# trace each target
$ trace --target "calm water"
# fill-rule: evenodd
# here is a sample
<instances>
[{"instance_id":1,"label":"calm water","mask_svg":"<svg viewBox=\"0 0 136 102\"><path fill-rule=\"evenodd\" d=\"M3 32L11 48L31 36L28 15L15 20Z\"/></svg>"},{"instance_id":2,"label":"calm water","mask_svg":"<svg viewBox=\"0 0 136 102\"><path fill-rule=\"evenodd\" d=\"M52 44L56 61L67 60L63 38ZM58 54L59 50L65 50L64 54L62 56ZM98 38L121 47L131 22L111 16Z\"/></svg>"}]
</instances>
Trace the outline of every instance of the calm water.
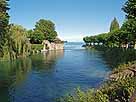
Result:
<instances>
[{"instance_id":1,"label":"calm water","mask_svg":"<svg viewBox=\"0 0 136 102\"><path fill-rule=\"evenodd\" d=\"M25 59L21 59L16 61L10 62L0 62L0 102L54 102L54 99L58 97L62 96L68 93L72 93L75 88L79 87L84 90L90 88L99 86L106 78L107 74L110 70L101 56L101 53L95 50L87 50L82 48L82 43L68 43L64 45L66 46L64 51L52 51L42 54L35 55Z\"/></svg>"}]
</instances>

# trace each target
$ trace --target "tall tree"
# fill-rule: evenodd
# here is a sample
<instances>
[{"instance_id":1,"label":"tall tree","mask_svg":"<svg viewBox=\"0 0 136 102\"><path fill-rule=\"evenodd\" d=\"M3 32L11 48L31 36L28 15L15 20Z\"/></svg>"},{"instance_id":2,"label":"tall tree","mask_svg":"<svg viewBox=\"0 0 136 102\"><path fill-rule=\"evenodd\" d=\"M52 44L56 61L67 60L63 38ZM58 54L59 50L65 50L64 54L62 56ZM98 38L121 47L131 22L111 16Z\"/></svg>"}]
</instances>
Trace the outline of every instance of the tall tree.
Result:
<instances>
[{"instance_id":1,"label":"tall tree","mask_svg":"<svg viewBox=\"0 0 136 102\"><path fill-rule=\"evenodd\" d=\"M110 32L117 30L119 30L120 26L119 28L119 24L116 18L114 18L114 19L111 23L110 28Z\"/></svg>"},{"instance_id":2,"label":"tall tree","mask_svg":"<svg viewBox=\"0 0 136 102\"><path fill-rule=\"evenodd\" d=\"M122 10L126 13L126 17L129 19L135 19L136 21L136 0L128 0L125 4L122 9L124 9Z\"/></svg>"},{"instance_id":3,"label":"tall tree","mask_svg":"<svg viewBox=\"0 0 136 102\"><path fill-rule=\"evenodd\" d=\"M127 33L128 33L128 35L127 39L129 39L129 41L136 41L136 21L132 19L128 19L128 20L124 22L121 28L121 29Z\"/></svg>"},{"instance_id":4,"label":"tall tree","mask_svg":"<svg viewBox=\"0 0 136 102\"><path fill-rule=\"evenodd\" d=\"M6 41L6 40L8 33L8 28L9 20L9 16L7 12L9 10L8 5L8 1L10 0L0 0L0 56L4 55L3 54L3 47Z\"/></svg>"},{"instance_id":5,"label":"tall tree","mask_svg":"<svg viewBox=\"0 0 136 102\"><path fill-rule=\"evenodd\" d=\"M132 41L135 45L134 48L135 46L135 50L136 48L136 0L128 0L125 4L122 9L123 9L123 10L126 14L127 20L123 25L123 29L124 27L127 33L128 31L129 35L130 39L131 37L131 43Z\"/></svg>"},{"instance_id":6,"label":"tall tree","mask_svg":"<svg viewBox=\"0 0 136 102\"><path fill-rule=\"evenodd\" d=\"M45 41L45 37L44 34L37 30L33 31L34 30L29 30L28 33L29 34L28 38L30 38L30 42L33 44L41 44L44 39Z\"/></svg>"},{"instance_id":7,"label":"tall tree","mask_svg":"<svg viewBox=\"0 0 136 102\"><path fill-rule=\"evenodd\" d=\"M52 21L48 20L40 19L36 24L35 26L34 33L35 34L39 35L37 36L44 35L44 39L43 36L39 37L41 41L42 40L49 40L51 42L55 41L54 40L57 36L57 32L55 30L55 25Z\"/></svg>"}]
</instances>

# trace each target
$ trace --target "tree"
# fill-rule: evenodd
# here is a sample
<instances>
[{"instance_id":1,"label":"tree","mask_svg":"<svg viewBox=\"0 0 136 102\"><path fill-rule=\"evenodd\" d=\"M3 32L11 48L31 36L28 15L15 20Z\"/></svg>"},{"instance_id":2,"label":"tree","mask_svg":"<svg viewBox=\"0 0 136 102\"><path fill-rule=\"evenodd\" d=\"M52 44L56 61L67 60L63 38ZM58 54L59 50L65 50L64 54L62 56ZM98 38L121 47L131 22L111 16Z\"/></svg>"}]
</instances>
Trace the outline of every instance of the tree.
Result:
<instances>
[{"instance_id":1,"label":"tree","mask_svg":"<svg viewBox=\"0 0 136 102\"><path fill-rule=\"evenodd\" d=\"M126 13L126 17L129 19L135 19L136 21L136 0L128 0L125 4L122 9L124 9L122 10Z\"/></svg>"},{"instance_id":2,"label":"tree","mask_svg":"<svg viewBox=\"0 0 136 102\"><path fill-rule=\"evenodd\" d=\"M105 33L103 33L96 36L96 38L98 43L102 43L104 46L107 41L107 35L109 34Z\"/></svg>"},{"instance_id":3,"label":"tree","mask_svg":"<svg viewBox=\"0 0 136 102\"><path fill-rule=\"evenodd\" d=\"M33 30L28 30L27 33L27 38L29 38L30 39L33 34Z\"/></svg>"},{"instance_id":4,"label":"tree","mask_svg":"<svg viewBox=\"0 0 136 102\"><path fill-rule=\"evenodd\" d=\"M57 32L55 30L55 25L52 21L48 20L40 19L36 24L35 26L34 33L36 36L41 36L39 37L40 39L38 40L47 40L51 42L53 42L57 36Z\"/></svg>"},{"instance_id":5,"label":"tree","mask_svg":"<svg viewBox=\"0 0 136 102\"><path fill-rule=\"evenodd\" d=\"M136 0L128 0L125 4L122 9L123 9L123 10L126 14L127 20L123 25L122 29L124 29L129 35L129 41L130 39L132 43L135 44L134 48L135 47L136 48Z\"/></svg>"},{"instance_id":6,"label":"tree","mask_svg":"<svg viewBox=\"0 0 136 102\"><path fill-rule=\"evenodd\" d=\"M12 49L8 52L10 52L10 58L12 59L16 59L18 57L23 56L24 57L28 55L30 51L30 44L28 38L26 37L27 35L27 30L20 25L11 24L10 26L9 35L10 33L9 46L10 44L9 48Z\"/></svg>"},{"instance_id":7,"label":"tree","mask_svg":"<svg viewBox=\"0 0 136 102\"><path fill-rule=\"evenodd\" d=\"M128 36L127 37L128 41L134 44L136 44L136 20L130 19L129 19L125 22L124 22L121 28L124 32L126 32Z\"/></svg>"},{"instance_id":8,"label":"tree","mask_svg":"<svg viewBox=\"0 0 136 102\"><path fill-rule=\"evenodd\" d=\"M28 32L27 39L28 37L30 41L31 43L32 44L41 44L42 42L45 38L44 34L39 33L41 32L30 30L26 31Z\"/></svg>"},{"instance_id":9,"label":"tree","mask_svg":"<svg viewBox=\"0 0 136 102\"><path fill-rule=\"evenodd\" d=\"M119 28L119 24L116 18L114 18L114 19L111 23L110 28L110 32L117 30L119 30L120 26Z\"/></svg>"},{"instance_id":10,"label":"tree","mask_svg":"<svg viewBox=\"0 0 136 102\"><path fill-rule=\"evenodd\" d=\"M89 41L89 37L87 36L88 37L84 37L83 40L88 46Z\"/></svg>"},{"instance_id":11,"label":"tree","mask_svg":"<svg viewBox=\"0 0 136 102\"><path fill-rule=\"evenodd\" d=\"M8 2L7 4L8 0L0 0L0 55L2 58L4 51L3 50L3 46L4 46L8 36L8 28L9 20L9 16L7 12L9 10L8 6Z\"/></svg>"}]
</instances>

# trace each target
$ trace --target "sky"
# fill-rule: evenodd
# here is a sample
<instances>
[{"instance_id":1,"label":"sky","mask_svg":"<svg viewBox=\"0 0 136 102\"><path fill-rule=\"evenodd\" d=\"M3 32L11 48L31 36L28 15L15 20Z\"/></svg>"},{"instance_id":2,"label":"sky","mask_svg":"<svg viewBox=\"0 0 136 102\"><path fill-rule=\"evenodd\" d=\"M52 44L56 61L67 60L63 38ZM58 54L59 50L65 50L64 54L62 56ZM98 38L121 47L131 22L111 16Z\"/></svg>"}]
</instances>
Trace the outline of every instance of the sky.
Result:
<instances>
[{"instance_id":1,"label":"sky","mask_svg":"<svg viewBox=\"0 0 136 102\"><path fill-rule=\"evenodd\" d=\"M10 23L13 23L21 25L26 28L29 29L33 29L36 23L39 19L45 19L50 20L54 22L56 27L56 31L58 32L58 36L63 40L78 42L82 41L83 37L102 33L107 32L109 31L109 27L112 20L116 17L121 25L125 19L125 15L123 11L121 10L122 6L126 1L127 0L10 0L9 4L10 6L10 12L9 10L10 18Z\"/></svg>"}]
</instances>

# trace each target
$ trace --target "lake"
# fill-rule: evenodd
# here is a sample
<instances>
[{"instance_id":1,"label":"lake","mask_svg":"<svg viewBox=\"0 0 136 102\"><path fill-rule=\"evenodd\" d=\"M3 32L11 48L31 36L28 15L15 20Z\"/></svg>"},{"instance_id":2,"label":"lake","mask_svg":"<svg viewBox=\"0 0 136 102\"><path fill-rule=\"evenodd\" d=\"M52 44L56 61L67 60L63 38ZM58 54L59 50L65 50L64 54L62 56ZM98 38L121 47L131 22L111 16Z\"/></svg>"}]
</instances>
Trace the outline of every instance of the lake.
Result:
<instances>
[{"instance_id":1,"label":"lake","mask_svg":"<svg viewBox=\"0 0 136 102\"><path fill-rule=\"evenodd\" d=\"M54 99L72 92L78 87L79 87L83 90L87 90L89 88L93 88L98 87L106 80L107 76L110 71L109 67L103 59L101 52L93 49L85 49L81 47L84 43L66 43L65 46L65 50L55 51L50 51L45 53L33 55L33 56L23 59L19 59L15 61L10 62L6 61L0 62L0 102L54 102Z\"/></svg>"}]
</instances>

